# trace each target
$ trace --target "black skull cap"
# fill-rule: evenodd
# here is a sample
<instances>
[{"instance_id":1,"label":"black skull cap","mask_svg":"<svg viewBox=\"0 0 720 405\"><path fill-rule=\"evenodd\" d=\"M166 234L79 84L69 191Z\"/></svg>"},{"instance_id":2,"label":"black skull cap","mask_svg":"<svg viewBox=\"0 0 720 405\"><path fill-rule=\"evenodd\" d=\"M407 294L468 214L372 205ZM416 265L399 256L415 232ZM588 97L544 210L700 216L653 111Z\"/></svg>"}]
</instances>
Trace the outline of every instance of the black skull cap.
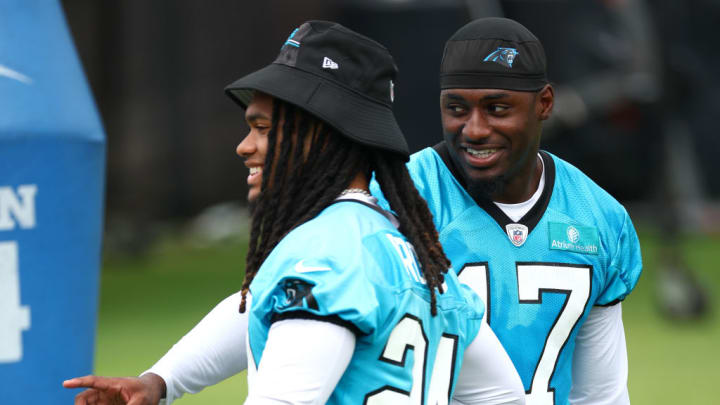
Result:
<instances>
[{"instance_id":1,"label":"black skull cap","mask_svg":"<svg viewBox=\"0 0 720 405\"><path fill-rule=\"evenodd\" d=\"M440 69L440 77L441 89L463 88L484 89L501 89L521 91L536 91L548 84L545 53L542 45L536 36L520 23L506 18L491 17L477 19L460 28L446 43Z\"/></svg>"}]
</instances>

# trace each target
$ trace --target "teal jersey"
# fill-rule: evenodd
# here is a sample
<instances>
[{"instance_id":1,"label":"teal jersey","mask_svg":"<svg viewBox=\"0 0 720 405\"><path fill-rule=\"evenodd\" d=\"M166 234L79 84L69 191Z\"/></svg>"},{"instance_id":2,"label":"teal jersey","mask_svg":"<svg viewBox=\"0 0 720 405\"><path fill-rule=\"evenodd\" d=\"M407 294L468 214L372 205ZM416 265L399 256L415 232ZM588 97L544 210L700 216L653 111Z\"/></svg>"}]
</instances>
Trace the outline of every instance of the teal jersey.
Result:
<instances>
[{"instance_id":1,"label":"teal jersey","mask_svg":"<svg viewBox=\"0 0 720 405\"><path fill-rule=\"evenodd\" d=\"M330 205L315 218L296 228L283 238L265 261L250 286L253 299L249 316L248 342L252 358L248 367L257 368L262 362L262 356L271 324L280 320L294 318L323 320L345 326L356 334L355 351L347 368L329 399L328 404L378 404L401 403L409 398L413 404L448 403L460 368L465 347L475 338L481 325L484 308L481 300L450 271L445 278L445 293L437 296L438 314L433 317L430 312L430 294L418 266L412 246L396 229L380 209L354 200L343 200Z\"/></svg>"},{"instance_id":2,"label":"teal jersey","mask_svg":"<svg viewBox=\"0 0 720 405\"><path fill-rule=\"evenodd\" d=\"M593 305L612 305L624 299L637 283L642 267L638 238L626 210L612 197L572 165L546 152L540 152L545 168L545 187L539 201L517 224L509 218L491 201L474 200L467 192L451 169L452 165L443 143L433 148L427 148L413 155L408 168L418 190L428 203L444 249L461 281L472 287L486 304L486 319L510 356L523 382L528 405L567 405L571 383L572 361L576 335ZM370 189L386 207L375 182Z\"/></svg>"}]
</instances>

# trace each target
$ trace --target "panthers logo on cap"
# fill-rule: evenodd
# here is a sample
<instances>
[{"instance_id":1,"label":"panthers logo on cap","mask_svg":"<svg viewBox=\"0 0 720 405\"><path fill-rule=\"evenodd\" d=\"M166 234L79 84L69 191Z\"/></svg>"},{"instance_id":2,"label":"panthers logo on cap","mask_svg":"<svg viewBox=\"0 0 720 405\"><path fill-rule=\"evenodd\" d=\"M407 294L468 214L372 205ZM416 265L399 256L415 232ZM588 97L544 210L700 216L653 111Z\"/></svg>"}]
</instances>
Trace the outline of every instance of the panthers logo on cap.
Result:
<instances>
[{"instance_id":1,"label":"panthers logo on cap","mask_svg":"<svg viewBox=\"0 0 720 405\"><path fill-rule=\"evenodd\" d=\"M298 48L300 47L300 42L297 40L293 39L297 33L299 29L300 28L295 28L289 36L283 45L283 46L288 45Z\"/></svg>"},{"instance_id":2,"label":"panthers logo on cap","mask_svg":"<svg viewBox=\"0 0 720 405\"><path fill-rule=\"evenodd\" d=\"M484 62L495 62L506 67L511 68L514 61L517 55L519 54L515 48L499 47L487 56L484 60Z\"/></svg>"}]
</instances>

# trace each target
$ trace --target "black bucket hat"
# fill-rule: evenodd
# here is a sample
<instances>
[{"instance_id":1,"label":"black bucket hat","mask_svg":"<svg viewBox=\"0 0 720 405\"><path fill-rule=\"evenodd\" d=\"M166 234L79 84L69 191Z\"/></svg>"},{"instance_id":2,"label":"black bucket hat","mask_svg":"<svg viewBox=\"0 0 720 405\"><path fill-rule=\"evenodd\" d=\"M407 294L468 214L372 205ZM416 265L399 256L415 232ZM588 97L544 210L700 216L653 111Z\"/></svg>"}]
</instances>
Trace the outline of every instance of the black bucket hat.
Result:
<instances>
[{"instance_id":1,"label":"black bucket hat","mask_svg":"<svg viewBox=\"0 0 720 405\"><path fill-rule=\"evenodd\" d=\"M407 143L392 113L393 89L397 68L388 50L378 43L339 24L325 21L309 21L294 30L282 46L279 55L273 63L234 82L225 88L226 94L246 109L256 90L293 104L309 112L332 126L345 136L361 144L398 153L407 160L409 156Z\"/></svg>"}]
</instances>

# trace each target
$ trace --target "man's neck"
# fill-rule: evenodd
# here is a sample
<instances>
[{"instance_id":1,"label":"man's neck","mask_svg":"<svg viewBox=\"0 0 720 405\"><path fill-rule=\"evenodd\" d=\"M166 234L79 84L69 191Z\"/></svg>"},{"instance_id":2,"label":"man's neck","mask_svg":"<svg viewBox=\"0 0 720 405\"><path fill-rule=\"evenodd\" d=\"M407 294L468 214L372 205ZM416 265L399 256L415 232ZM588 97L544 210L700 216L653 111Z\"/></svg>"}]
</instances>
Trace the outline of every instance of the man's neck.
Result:
<instances>
[{"instance_id":1,"label":"man's neck","mask_svg":"<svg viewBox=\"0 0 720 405\"><path fill-rule=\"evenodd\" d=\"M367 191L369 191L369 183L367 178L364 173L361 172L356 175L347 187L349 189L361 189Z\"/></svg>"},{"instance_id":2,"label":"man's neck","mask_svg":"<svg viewBox=\"0 0 720 405\"><path fill-rule=\"evenodd\" d=\"M534 153L534 158L527 168L523 168L520 172L512 174L512 180L508 181L497 193L489 195L493 202L508 204L516 204L524 202L528 200L534 195L538 188L543 171L543 166L541 158L537 152Z\"/></svg>"}]
</instances>

